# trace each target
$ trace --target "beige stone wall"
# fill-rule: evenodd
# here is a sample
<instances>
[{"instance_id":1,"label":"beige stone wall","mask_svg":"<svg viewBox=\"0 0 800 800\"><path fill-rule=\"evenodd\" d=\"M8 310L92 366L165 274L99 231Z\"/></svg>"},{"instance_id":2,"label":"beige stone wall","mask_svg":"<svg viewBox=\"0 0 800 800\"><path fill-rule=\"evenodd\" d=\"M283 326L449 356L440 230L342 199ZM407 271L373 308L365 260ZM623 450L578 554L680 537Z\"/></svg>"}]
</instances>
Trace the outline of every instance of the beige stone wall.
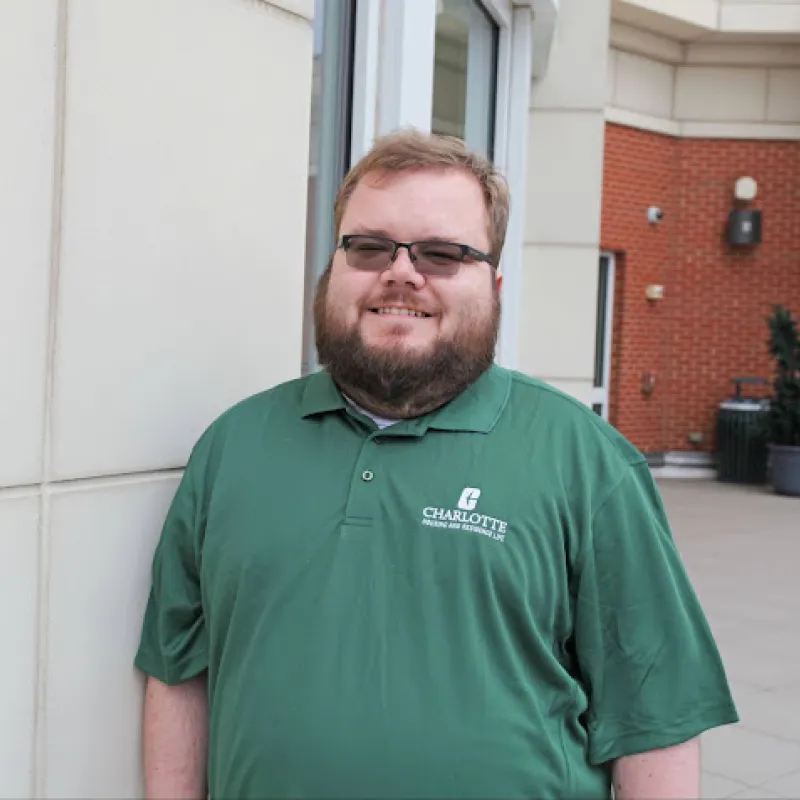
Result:
<instances>
[{"instance_id":1,"label":"beige stone wall","mask_svg":"<svg viewBox=\"0 0 800 800\"><path fill-rule=\"evenodd\" d=\"M714 34L769 34L788 35L800 33L800 0L613 0L614 16L622 21L647 27L654 25L667 34L687 39Z\"/></svg>"},{"instance_id":2,"label":"beige stone wall","mask_svg":"<svg viewBox=\"0 0 800 800\"><path fill-rule=\"evenodd\" d=\"M3 289L0 293L0 620L4 650L0 671L4 702L0 723L0 797L141 797L139 731L142 680L132 667L154 543L189 449L205 426L231 402L300 373L313 0L274 3L225 0L86 0L4 0L0 6L0 259Z\"/></svg>"},{"instance_id":3,"label":"beige stone wall","mask_svg":"<svg viewBox=\"0 0 800 800\"><path fill-rule=\"evenodd\" d=\"M606 94L609 120L675 135L720 138L800 139L800 44L738 43L683 44L616 23L612 27Z\"/></svg>"},{"instance_id":4,"label":"beige stone wall","mask_svg":"<svg viewBox=\"0 0 800 800\"><path fill-rule=\"evenodd\" d=\"M540 377L587 403L592 389L598 268L603 153L606 59L608 51L609 3L605 0L594 0L590 5L578 0L562 0L546 76L533 84L529 127L528 184L522 290L519 318L518 364L521 371Z\"/></svg>"}]
</instances>

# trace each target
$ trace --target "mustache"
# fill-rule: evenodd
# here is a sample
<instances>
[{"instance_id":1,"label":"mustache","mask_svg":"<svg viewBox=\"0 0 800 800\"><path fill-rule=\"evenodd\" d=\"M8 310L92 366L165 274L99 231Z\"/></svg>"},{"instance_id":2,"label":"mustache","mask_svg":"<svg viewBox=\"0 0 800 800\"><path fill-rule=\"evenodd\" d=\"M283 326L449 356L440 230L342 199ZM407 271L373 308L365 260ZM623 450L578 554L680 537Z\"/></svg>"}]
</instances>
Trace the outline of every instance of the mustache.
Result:
<instances>
[{"instance_id":1,"label":"mustache","mask_svg":"<svg viewBox=\"0 0 800 800\"><path fill-rule=\"evenodd\" d=\"M420 304L419 300L414 294L407 291L399 290L390 290L383 293L378 297L370 299L365 305L366 308L373 308L382 305L391 305L389 304L403 305L429 313L433 313L435 309L428 308L426 304Z\"/></svg>"}]
</instances>

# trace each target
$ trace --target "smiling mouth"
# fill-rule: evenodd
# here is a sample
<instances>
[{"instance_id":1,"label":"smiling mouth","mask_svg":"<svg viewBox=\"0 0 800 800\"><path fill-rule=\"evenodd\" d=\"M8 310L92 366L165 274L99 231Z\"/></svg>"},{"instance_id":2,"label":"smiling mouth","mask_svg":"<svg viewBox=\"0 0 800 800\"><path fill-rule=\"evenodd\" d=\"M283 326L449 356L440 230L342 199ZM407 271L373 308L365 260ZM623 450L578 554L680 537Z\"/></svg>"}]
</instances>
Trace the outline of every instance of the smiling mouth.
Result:
<instances>
[{"instance_id":1,"label":"smiling mouth","mask_svg":"<svg viewBox=\"0 0 800 800\"><path fill-rule=\"evenodd\" d=\"M424 318L429 318L433 315L424 312L411 309L390 307L378 307L369 309L373 313L380 315L387 315L403 317Z\"/></svg>"}]
</instances>

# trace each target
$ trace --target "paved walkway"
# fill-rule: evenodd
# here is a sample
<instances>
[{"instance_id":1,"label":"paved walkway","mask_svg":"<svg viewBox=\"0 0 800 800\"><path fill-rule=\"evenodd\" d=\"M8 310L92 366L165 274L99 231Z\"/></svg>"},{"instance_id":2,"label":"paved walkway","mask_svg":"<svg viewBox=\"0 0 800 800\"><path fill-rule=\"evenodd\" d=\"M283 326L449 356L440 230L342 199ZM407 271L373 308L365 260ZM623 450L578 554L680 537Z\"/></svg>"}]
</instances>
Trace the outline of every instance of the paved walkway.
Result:
<instances>
[{"instance_id":1,"label":"paved walkway","mask_svg":"<svg viewBox=\"0 0 800 800\"><path fill-rule=\"evenodd\" d=\"M661 481L660 486L677 542L720 647L741 717L740 724L715 730L703 736L703 796L707 798L800 798L800 499L776 496L769 490L726 485L713 481Z\"/></svg>"}]
</instances>

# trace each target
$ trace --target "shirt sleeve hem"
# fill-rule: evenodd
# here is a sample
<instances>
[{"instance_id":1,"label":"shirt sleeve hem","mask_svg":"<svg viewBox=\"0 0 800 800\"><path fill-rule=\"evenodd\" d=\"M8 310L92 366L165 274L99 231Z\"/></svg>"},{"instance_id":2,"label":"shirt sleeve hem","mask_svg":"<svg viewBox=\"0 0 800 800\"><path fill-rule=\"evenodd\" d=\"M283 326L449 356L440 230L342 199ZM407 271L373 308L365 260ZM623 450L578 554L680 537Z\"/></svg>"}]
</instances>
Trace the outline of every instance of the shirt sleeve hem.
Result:
<instances>
[{"instance_id":1,"label":"shirt sleeve hem","mask_svg":"<svg viewBox=\"0 0 800 800\"><path fill-rule=\"evenodd\" d=\"M167 664L157 655L147 651L140 650L135 657L134 664L138 669L147 675L169 685L175 685L189 680L199 675L208 668L208 660L205 654L198 654L182 660L175 664Z\"/></svg>"},{"instance_id":2,"label":"shirt sleeve hem","mask_svg":"<svg viewBox=\"0 0 800 800\"><path fill-rule=\"evenodd\" d=\"M739 722L739 717L734 705L729 703L710 708L681 724L665 724L663 727L633 730L623 730L621 725L610 723L605 740L591 745L590 760L593 765L600 765L626 756L639 754L678 745L688 741L713 728Z\"/></svg>"}]
</instances>

